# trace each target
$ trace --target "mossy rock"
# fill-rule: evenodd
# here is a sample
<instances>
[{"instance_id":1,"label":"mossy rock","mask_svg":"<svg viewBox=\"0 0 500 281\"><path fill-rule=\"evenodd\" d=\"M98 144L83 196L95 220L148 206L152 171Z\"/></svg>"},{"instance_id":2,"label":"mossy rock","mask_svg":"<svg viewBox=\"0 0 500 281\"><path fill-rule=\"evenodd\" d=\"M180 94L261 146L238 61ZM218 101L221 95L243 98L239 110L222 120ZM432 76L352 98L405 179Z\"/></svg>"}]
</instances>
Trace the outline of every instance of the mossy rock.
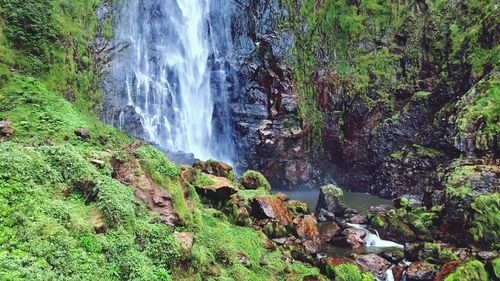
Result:
<instances>
[{"instance_id":1,"label":"mossy rock","mask_svg":"<svg viewBox=\"0 0 500 281\"><path fill-rule=\"evenodd\" d=\"M269 191L271 190L271 186L268 181L261 173L257 171L249 170L250 171L246 171L240 179L240 183L241 185L244 189L255 190L262 190Z\"/></svg>"},{"instance_id":2,"label":"mossy rock","mask_svg":"<svg viewBox=\"0 0 500 281\"><path fill-rule=\"evenodd\" d=\"M485 281L489 280L488 275L483 264L477 260L472 260L467 262L459 267L452 273L445 278L444 281Z\"/></svg>"},{"instance_id":3,"label":"mossy rock","mask_svg":"<svg viewBox=\"0 0 500 281\"><path fill-rule=\"evenodd\" d=\"M359 267L355 264L349 263L345 263L338 265L326 265L326 272L327 276L333 280L338 281L371 281L375 280L371 272L365 272L361 271Z\"/></svg>"}]
</instances>

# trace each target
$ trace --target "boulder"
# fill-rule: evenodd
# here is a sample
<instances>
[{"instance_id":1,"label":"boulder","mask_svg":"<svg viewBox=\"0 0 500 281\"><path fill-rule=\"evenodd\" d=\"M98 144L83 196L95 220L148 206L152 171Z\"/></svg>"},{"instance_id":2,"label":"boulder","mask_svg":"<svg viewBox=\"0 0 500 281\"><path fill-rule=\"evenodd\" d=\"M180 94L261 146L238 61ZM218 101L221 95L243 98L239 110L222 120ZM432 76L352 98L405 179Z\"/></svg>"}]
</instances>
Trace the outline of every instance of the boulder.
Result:
<instances>
[{"instance_id":1,"label":"boulder","mask_svg":"<svg viewBox=\"0 0 500 281\"><path fill-rule=\"evenodd\" d=\"M409 267L406 272L406 276L408 281L424 281L433 280L436 274L435 268L430 264L424 261L416 261L418 262L413 262Z\"/></svg>"},{"instance_id":2,"label":"boulder","mask_svg":"<svg viewBox=\"0 0 500 281\"><path fill-rule=\"evenodd\" d=\"M309 208L307 204L303 202L295 200L290 200L286 203L288 207L295 215L300 214L309 214Z\"/></svg>"},{"instance_id":3,"label":"boulder","mask_svg":"<svg viewBox=\"0 0 500 281\"><path fill-rule=\"evenodd\" d=\"M340 228L336 223L331 221L326 221L328 222L322 222L317 224L318 229L319 231L320 239L326 242L328 242L336 235L337 235L340 230Z\"/></svg>"},{"instance_id":4,"label":"boulder","mask_svg":"<svg viewBox=\"0 0 500 281\"><path fill-rule=\"evenodd\" d=\"M298 238L306 240L311 240L316 238L320 235L319 231L317 227L317 223L315 217L311 215L307 215L309 216L306 216L302 219L300 219L296 227L296 233Z\"/></svg>"},{"instance_id":5,"label":"boulder","mask_svg":"<svg viewBox=\"0 0 500 281\"><path fill-rule=\"evenodd\" d=\"M350 218L351 223L356 224L365 224L367 222L367 218L366 215L362 214L357 214Z\"/></svg>"},{"instance_id":6,"label":"boulder","mask_svg":"<svg viewBox=\"0 0 500 281\"><path fill-rule=\"evenodd\" d=\"M245 172L240 179L240 183L243 188L252 190L261 189L269 191L271 190L271 186L267 180L260 172L250 170L246 172Z\"/></svg>"},{"instance_id":7,"label":"boulder","mask_svg":"<svg viewBox=\"0 0 500 281\"><path fill-rule=\"evenodd\" d=\"M292 214L283 201L278 198L274 196L256 196L252 201L252 215L259 219L275 219L281 224L286 226L290 224L293 218Z\"/></svg>"},{"instance_id":8,"label":"boulder","mask_svg":"<svg viewBox=\"0 0 500 281\"><path fill-rule=\"evenodd\" d=\"M201 161L197 162L192 166L196 169L198 169L207 174L212 175L219 177L230 177L233 171L232 167L224 163L216 161L210 160L208 161Z\"/></svg>"},{"instance_id":9,"label":"boulder","mask_svg":"<svg viewBox=\"0 0 500 281\"><path fill-rule=\"evenodd\" d=\"M5 137L10 137L14 135L14 130L12 127L12 126L11 122L7 121L0 121L0 141Z\"/></svg>"},{"instance_id":10,"label":"boulder","mask_svg":"<svg viewBox=\"0 0 500 281\"><path fill-rule=\"evenodd\" d=\"M319 221L323 222L330 221L334 221L336 217L335 216L333 213L324 209L322 209L318 212L316 211L315 215Z\"/></svg>"},{"instance_id":11,"label":"boulder","mask_svg":"<svg viewBox=\"0 0 500 281\"><path fill-rule=\"evenodd\" d=\"M202 196L212 200L219 201L225 201L229 199L232 195L238 192L238 190L235 186L231 181L224 177L221 177L210 175L207 176L214 182L212 185L202 187L196 186L196 191Z\"/></svg>"},{"instance_id":12,"label":"boulder","mask_svg":"<svg viewBox=\"0 0 500 281\"><path fill-rule=\"evenodd\" d=\"M78 137L84 140L89 139L91 137L90 133L87 129L81 128L77 128L79 129L75 129L74 134Z\"/></svg>"},{"instance_id":13,"label":"boulder","mask_svg":"<svg viewBox=\"0 0 500 281\"><path fill-rule=\"evenodd\" d=\"M316 208L316 214L319 215L322 209L329 211L336 215L341 216L344 214L346 208L345 208L343 200L343 191L335 185L331 184L320 188L320 194Z\"/></svg>"},{"instance_id":14,"label":"boulder","mask_svg":"<svg viewBox=\"0 0 500 281\"><path fill-rule=\"evenodd\" d=\"M364 242L363 238L366 237L366 232L360 229L350 228L348 228L343 231L341 236L339 237L335 237L330 241L335 245L341 246L343 247L347 247L351 249L357 249L362 247L365 246L365 242Z\"/></svg>"},{"instance_id":15,"label":"boulder","mask_svg":"<svg viewBox=\"0 0 500 281\"><path fill-rule=\"evenodd\" d=\"M375 276L380 278L381 277L385 276L387 270L391 267L391 263L383 258L375 254L365 254L367 255L363 255L357 256L355 260L358 265L362 268L373 273Z\"/></svg>"}]
</instances>

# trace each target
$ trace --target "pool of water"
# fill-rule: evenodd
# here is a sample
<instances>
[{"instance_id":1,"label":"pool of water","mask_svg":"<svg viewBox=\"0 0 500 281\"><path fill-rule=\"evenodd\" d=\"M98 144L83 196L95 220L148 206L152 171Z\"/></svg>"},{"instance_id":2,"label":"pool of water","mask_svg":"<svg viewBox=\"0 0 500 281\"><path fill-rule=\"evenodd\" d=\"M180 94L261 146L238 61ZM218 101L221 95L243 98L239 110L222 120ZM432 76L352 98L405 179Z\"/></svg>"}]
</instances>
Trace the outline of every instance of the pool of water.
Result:
<instances>
[{"instance_id":1,"label":"pool of water","mask_svg":"<svg viewBox=\"0 0 500 281\"><path fill-rule=\"evenodd\" d=\"M370 207L385 204L391 204L391 200L380 198L376 196L364 193L346 192L344 190L344 199L345 205L349 208L355 209L359 211L364 211L369 209ZM284 193L292 200L298 200L307 203L311 211L314 211L319 197L319 190L310 190L306 191L275 191Z\"/></svg>"}]
</instances>

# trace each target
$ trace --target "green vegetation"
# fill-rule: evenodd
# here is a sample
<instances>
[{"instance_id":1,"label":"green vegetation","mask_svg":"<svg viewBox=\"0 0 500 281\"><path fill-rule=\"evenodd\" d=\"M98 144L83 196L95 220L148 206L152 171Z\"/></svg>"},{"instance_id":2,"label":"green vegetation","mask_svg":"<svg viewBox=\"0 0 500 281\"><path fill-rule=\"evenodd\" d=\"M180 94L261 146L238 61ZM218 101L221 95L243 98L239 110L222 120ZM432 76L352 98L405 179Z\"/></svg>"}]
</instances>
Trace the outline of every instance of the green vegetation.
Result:
<instances>
[{"instance_id":1,"label":"green vegetation","mask_svg":"<svg viewBox=\"0 0 500 281\"><path fill-rule=\"evenodd\" d=\"M484 281L488 280L488 275L485 269L483 264L479 261L475 260L472 260L467 262L458 268L451 274L445 278L445 281Z\"/></svg>"},{"instance_id":2,"label":"green vegetation","mask_svg":"<svg viewBox=\"0 0 500 281\"><path fill-rule=\"evenodd\" d=\"M348 263L344 263L337 266L327 265L326 271L328 276L333 280L340 281L370 281L375 280L372 274L368 272L362 272L357 265Z\"/></svg>"},{"instance_id":3,"label":"green vegetation","mask_svg":"<svg viewBox=\"0 0 500 281\"><path fill-rule=\"evenodd\" d=\"M500 121L500 109L497 104L500 104L500 74L494 73L480 82L461 99L457 106L460 110L456 118L455 123L459 132L463 134L474 133L475 135L476 147L481 148L485 146L494 147L494 138L500 134L500 128L498 125ZM487 144L484 144L484 136L486 139Z\"/></svg>"},{"instance_id":4,"label":"green vegetation","mask_svg":"<svg viewBox=\"0 0 500 281\"><path fill-rule=\"evenodd\" d=\"M302 1L292 0L281 0L288 13L282 21L282 28L294 32L295 42L292 52L294 74L299 90L299 105L301 117L312 124L316 134L320 134L326 109L320 107L315 87L314 72L319 69L327 69L327 79L336 94L346 94L359 101L368 108L378 105L389 111L388 116L396 116L399 111L395 102L399 91L411 93L414 101L427 100L432 94L423 85L430 73L439 78L432 83L447 90L459 90L460 81L452 81L457 75L455 69L460 66L471 70L472 77L478 79L498 68L500 48L493 39L499 11L495 1L482 1L476 0L465 3L454 1L401 1L397 2L373 0L352 1L336 0L321 1L309 0Z\"/></svg>"},{"instance_id":5,"label":"green vegetation","mask_svg":"<svg viewBox=\"0 0 500 281\"><path fill-rule=\"evenodd\" d=\"M474 211L473 216L473 225L470 231L472 233L474 240L491 244L493 248L500 249L500 194L496 193L494 194L487 194L477 197L471 205L472 210Z\"/></svg>"},{"instance_id":6,"label":"green vegetation","mask_svg":"<svg viewBox=\"0 0 500 281\"><path fill-rule=\"evenodd\" d=\"M0 3L0 80L11 76L11 69L20 74L35 76L47 85L48 89L74 97L75 104L80 108L89 109L100 111L102 95L98 83L99 70L92 60L93 54L94 39L96 35L104 33L106 27L109 34L110 15L103 24L97 22L94 11L101 0L83 0L79 1L67 0L5 0Z\"/></svg>"},{"instance_id":7,"label":"green vegetation","mask_svg":"<svg viewBox=\"0 0 500 281\"><path fill-rule=\"evenodd\" d=\"M240 182L251 181L255 181L257 184L257 190L271 191L271 186L268 181L261 173L257 171L249 170L244 173L240 179Z\"/></svg>"},{"instance_id":8,"label":"green vegetation","mask_svg":"<svg viewBox=\"0 0 500 281\"><path fill-rule=\"evenodd\" d=\"M214 267L219 269L204 273L208 278L208 280L267 280L271 276L277 280L289 280L286 278L291 278L291 280L302 280L302 276L311 275L315 276L319 275L319 270L308 267L296 262L290 264L283 262L280 251L269 252L264 246L263 242L265 237L249 228L235 226L224 221L219 218L215 218L205 211L202 216L203 220L203 224L195 239L199 242L194 252L198 253L198 258L200 263L212 265L207 270ZM238 260L238 254L242 254L248 258L250 262L242 263ZM261 259L266 260L267 264L266 266L259 265ZM213 271L218 272L219 277L213 275Z\"/></svg>"}]
</instances>

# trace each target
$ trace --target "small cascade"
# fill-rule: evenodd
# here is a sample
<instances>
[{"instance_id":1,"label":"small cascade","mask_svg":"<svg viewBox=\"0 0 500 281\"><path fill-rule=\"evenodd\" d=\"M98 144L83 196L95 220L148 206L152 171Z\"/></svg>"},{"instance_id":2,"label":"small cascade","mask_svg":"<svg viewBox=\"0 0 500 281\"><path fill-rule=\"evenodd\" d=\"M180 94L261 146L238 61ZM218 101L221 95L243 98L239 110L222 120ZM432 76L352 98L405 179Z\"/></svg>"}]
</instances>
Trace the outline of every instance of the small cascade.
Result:
<instances>
[{"instance_id":1,"label":"small cascade","mask_svg":"<svg viewBox=\"0 0 500 281\"><path fill-rule=\"evenodd\" d=\"M404 247L403 245L390 241L381 239L378 234L379 233L373 233L367 229L367 228L362 225L356 224L347 224L351 227L365 231L367 234L364 240L367 248L398 248L403 249Z\"/></svg>"}]
</instances>

